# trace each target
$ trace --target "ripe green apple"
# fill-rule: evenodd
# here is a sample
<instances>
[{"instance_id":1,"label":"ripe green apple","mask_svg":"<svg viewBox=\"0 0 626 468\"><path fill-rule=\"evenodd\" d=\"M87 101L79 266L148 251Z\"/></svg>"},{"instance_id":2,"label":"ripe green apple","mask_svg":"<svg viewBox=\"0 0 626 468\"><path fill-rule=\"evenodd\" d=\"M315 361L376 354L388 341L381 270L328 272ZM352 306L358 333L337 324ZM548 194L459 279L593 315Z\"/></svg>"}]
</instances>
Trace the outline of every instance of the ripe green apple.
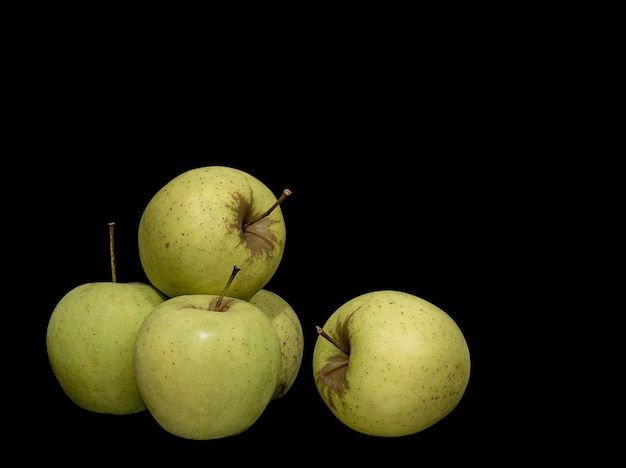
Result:
<instances>
[{"instance_id":1,"label":"ripe green apple","mask_svg":"<svg viewBox=\"0 0 626 468\"><path fill-rule=\"evenodd\" d=\"M275 329L266 315L254 305L244 300L230 297L197 294L176 296L168 299L154 309L143 322L137 334L134 355L134 366L138 387L149 411L160 426L170 433L183 438L197 440L217 439L235 435L249 428L261 415L271 400L278 383L281 363L281 348Z\"/></svg>"},{"instance_id":2,"label":"ripe green apple","mask_svg":"<svg viewBox=\"0 0 626 468\"><path fill-rule=\"evenodd\" d=\"M169 297L194 294L221 294L223 285L222 272L237 264L243 269L230 287L229 296L248 300L268 282L275 273L284 253L286 234L284 218L279 205L291 192L286 189L278 200L264 183L244 171L224 166L207 166L189 170L172 179L154 195L145 208L139 222L138 241L140 261L149 282Z\"/></svg>"},{"instance_id":3,"label":"ripe green apple","mask_svg":"<svg viewBox=\"0 0 626 468\"><path fill-rule=\"evenodd\" d=\"M457 406L465 392L470 376L470 355L468 345L461 330L449 315L428 301L407 293L391 290L381 290L363 294L346 302L333 313L322 328L317 327L319 335L315 343L312 363L315 383L320 396L336 417L347 426L359 432L372 436L395 437L413 434L428 428L446 416Z\"/></svg>"},{"instance_id":4,"label":"ripe green apple","mask_svg":"<svg viewBox=\"0 0 626 468\"><path fill-rule=\"evenodd\" d=\"M48 322L46 338L47 353L54 374L67 396L80 407L97 413L120 414L136 413L146 409L137 387L133 367L133 351L136 334L145 317L159 304L165 300L165 296L150 285L142 283L93 282L77 286L62 297L55 307Z\"/></svg>"},{"instance_id":5,"label":"ripe green apple","mask_svg":"<svg viewBox=\"0 0 626 468\"><path fill-rule=\"evenodd\" d=\"M298 316L292 306L281 296L266 289L262 289L250 299L251 303L259 308L269 318L277 333L281 346L281 369L278 384L271 400L278 399L285 395L292 386L299 372L303 358L304 348L304 339L302 326Z\"/></svg>"}]
</instances>

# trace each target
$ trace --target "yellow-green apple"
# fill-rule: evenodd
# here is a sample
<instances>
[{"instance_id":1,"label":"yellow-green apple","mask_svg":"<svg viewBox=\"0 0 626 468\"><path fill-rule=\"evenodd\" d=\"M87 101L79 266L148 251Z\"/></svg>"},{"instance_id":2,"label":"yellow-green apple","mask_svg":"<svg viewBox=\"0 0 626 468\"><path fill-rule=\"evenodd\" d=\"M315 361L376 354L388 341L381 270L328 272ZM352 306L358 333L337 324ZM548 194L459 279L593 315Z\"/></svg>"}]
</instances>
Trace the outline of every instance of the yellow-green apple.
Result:
<instances>
[{"instance_id":1,"label":"yellow-green apple","mask_svg":"<svg viewBox=\"0 0 626 468\"><path fill-rule=\"evenodd\" d=\"M272 400L279 399L287 393L295 381L301 366L304 350L304 339L302 326L298 316L292 306L281 296L266 289L262 289L251 298L250 302L259 308L269 318L277 333L281 346L281 369L278 382Z\"/></svg>"},{"instance_id":2,"label":"yellow-green apple","mask_svg":"<svg viewBox=\"0 0 626 468\"><path fill-rule=\"evenodd\" d=\"M283 256L286 237L285 221L279 205L291 192L286 188L278 199L264 183L247 172L231 167L215 165L191 169L177 176L164 185L149 201L141 216L138 231L139 256L144 271L151 284L169 297L194 294L221 294L223 285L223 272L235 265L241 266L241 271L230 287L229 296L248 300L272 278Z\"/></svg>"},{"instance_id":3,"label":"yellow-green apple","mask_svg":"<svg viewBox=\"0 0 626 468\"><path fill-rule=\"evenodd\" d=\"M281 346L276 331L267 316L256 306L245 300L221 295L194 294L171 297L156 307L144 320L137 334L134 355L134 366L138 387L149 411L160 426L170 433L183 438L195 440L219 439L242 433L258 420L271 400L278 383L281 365Z\"/></svg>"},{"instance_id":4,"label":"yellow-green apple","mask_svg":"<svg viewBox=\"0 0 626 468\"><path fill-rule=\"evenodd\" d=\"M454 320L437 306L415 295L393 290L380 290L363 294L346 302L332 313L323 327L316 327L319 334L314 346L312 367L316 386L320 396L336 417L344 424L354 430L371 436L392 437L405 436L424 430L441 420L457 406L465 392L470 376L470 351L464 335Z\"/></svg>"},{"instance_id":5,"label":"yellow-green apple","mask_svg":"<svg viewBox=\"0 0 626 468\"><path fill-rule=\"evenodd\" d=\"M159 304L165 300L165 296L149 284L139 282L119 283L116 279L114 255L111 250L112 272L113 280L82 284L72 289L62 297L53 310L48 322L46 338L47 353L54 375L69 398L80 407L97 413L120 414L136 413L146 409L137 387L132 363L135 336L144 318Z\"/></svg>"}]
</instances>

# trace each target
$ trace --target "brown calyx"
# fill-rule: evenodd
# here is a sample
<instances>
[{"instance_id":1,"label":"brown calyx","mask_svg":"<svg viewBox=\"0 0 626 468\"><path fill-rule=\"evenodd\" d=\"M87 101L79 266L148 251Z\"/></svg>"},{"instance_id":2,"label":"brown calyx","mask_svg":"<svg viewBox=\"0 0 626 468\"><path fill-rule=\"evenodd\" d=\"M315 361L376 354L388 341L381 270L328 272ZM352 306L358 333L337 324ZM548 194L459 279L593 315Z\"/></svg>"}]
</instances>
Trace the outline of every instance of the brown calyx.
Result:
<instances>
[{"instance_id":1,"label":"brown calyx","mask_svg":"<svg viewBox=\"0 0 626 468\"><path fill-rule=\"evenodd\" d=\"M351 314L342 322L338 322L336 328L334 336L327 333L323 328L316 326L317 333L336 347L339 353L329 357L324 365L318 372L316 378L322 389L326 391L328 404L335 409L335 397L342 398L349 387L346 375L349 363L350 349L350 336L348 327L352 314Z\"/></svg>"},{"instance_id":2,"label":"brown calyx","mask_svg":"<svg viewBox=\"0 0 626 468\"><path fill-rule=\"evenodd\" d=\"M280 197L269 209L262 213L253 217L251 214L252 207L250 201L253 197L252 191L247 199L240 194L233 194L234 204L231 208L236 214L237 220L228 227L231 231L240 233L243 244L247 246L251 253L249 260L251 263L255 257L265 254L271 256L277 245L279 245L279 240L270 227L278 221L268 216L292 193L289 189L285 189Z\"/></svg>"}]
</instances>

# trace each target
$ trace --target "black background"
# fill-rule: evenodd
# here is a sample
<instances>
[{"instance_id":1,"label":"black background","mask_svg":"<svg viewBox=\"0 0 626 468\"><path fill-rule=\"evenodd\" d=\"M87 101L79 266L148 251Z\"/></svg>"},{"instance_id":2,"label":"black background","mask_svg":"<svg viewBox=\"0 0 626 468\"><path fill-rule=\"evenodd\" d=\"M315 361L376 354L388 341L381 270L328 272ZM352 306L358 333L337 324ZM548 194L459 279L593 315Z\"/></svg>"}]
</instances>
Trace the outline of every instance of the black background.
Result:
<instances>
[{"instance_id":1,"label":"black background","mask_svg":"<svg viewBox=\"0 0 626 468\"><path fill-rule=\"evenodd\" d=\"M554 164L549 160L561 141L552 119L556 100L543 101L537 93L548 79L507 60L511 48L494 49L490 37L471 43L462 34L445 43L444 34L416 49L377 48L376 42L351 48L349 41L331 57L307 43L306 55L277 53L271 64L265 50L248 50L246 57L225 57L240 68L209 66L211 54L182 55L166 43L111 49L105 40L82 47L74 36L51 44L41 40L26 61L30 68L19 77L24 91L7 127L13 142L13 168L4 175L11 184L5 215L6 252L19 275L10 286L19 299L15 314L28 338L11 341L10 377L17 440L33 440L34 451L21 455L34 457L45 443L47 460L75 462L102 460L149 462L172 456L180 462L250 459L285 464L308 462L330 463L372 456L401 457L412 462L496 462L538 458L544 449L552 449L563 421L554 417L569 412L559 385L550 385L560 377L562 355L540 352L550 322L558 313L558 270L574 265L562 236L584 207L582 194L556 189L574 163ZM94 414L77 408L63 393L51 372L45 349L46 325L56 303L73 287L86 282L110 280L108 222L116 221L117 281L146 281L137 254L137 226L144 207L160 187L185 170L218 163L249 171L277 194L286 186L294 192L282 206L287 226L287 241L283 261L267 288L283 296L299 314L305 334L305 353L300 373L289 394L270 404L256 424L240 435L213 441L187 441L164 432L147 412L124 416ZM466 394L453 412L432 427L414 435L398 438L377 438L359 434L343 426L324 405L315 388L310 365L316 330L339 305L362 293L385 288L402 290L425 298L445 310L460 326L471 348L472 372ZM539 371L548 361L550 372Z\"/></svg>"},{"instance_id":2,"label":"black background","mask_svg":"<svg viewBox=\"0 0 626 468\"><path fill-rule=\"evenodd\" d=\"M502 206L516 207L516 202L493 196L507 180L494 181L480 161L469 158L451 158L438 153L438 145L423 150L420 138L397 147L391 136L365 132L338 141L307 136L298 146L276 150L267 141L248 146L244 150L216 150L208 140L194 151L165 136L148 135L153 141L140 151L145 155L154 151L154 159L117 155L128 152L125 142L94 144L72 153L85 152L78 161L54 163L46 191L37 201L37 245L40 275L46 278L30 301L36 301L35 332L37 397L33 402L38 432L66 444L74 440L98 453L125 448L163 454L173 450L186 456L223 453L238 459L260 446L297 450L299 459L326 457L334 450L364 453L420 453L424 456L491 458L490 446L507 434L508 423L520 406L502 402L514 345L500 342L505 315L513 313L504 265L518 257L510 232L518 228ZM146 411L137 415L113 416L90 413L75 406L62 392L47 362L45 339L46 323L57 301L74 286L85 282L110 280L108 222L116 221L117 281L146 281L137 254L137 225L145 204L162 185L186 169L218 163L240 168L259 178L277 194L287 186L293 193L282 206L287 228L287 241L283 261L267 288L281 295L295 308L303 325L306 350L299 375L288 395L271 403L255 425L240 435L216 441L187 441L164 432ZM398 289L423 297L449 313L465 333L472 356L472 373L467 391L457 408L433 427L414 435L392 439L363 436L343 426L325 407L313 384L311 359L316 330L338 306L357 295L377 289ZM140 150L140 140L130 144Z\"/></svg>"}]
</instances>

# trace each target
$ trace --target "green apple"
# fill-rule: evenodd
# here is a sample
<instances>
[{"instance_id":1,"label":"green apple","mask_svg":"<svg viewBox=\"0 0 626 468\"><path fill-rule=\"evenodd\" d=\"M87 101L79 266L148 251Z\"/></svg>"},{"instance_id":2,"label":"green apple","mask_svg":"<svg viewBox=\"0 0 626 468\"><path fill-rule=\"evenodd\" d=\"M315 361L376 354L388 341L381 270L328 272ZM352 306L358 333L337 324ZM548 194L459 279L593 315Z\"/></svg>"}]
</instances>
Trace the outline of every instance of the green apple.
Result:
<instances>
[{"instance_id":1,"label":"green apple","mask_svg":"<svg viewBox=\"0 0 626 468\"><path fill-rule=\"evenodd\" d=\"M54 309L48 323L46 339L47 352L54 375L69 398L80 407L94 412L113 414L129 414L141 411L146 408L137 388L132 362L135 337L142 322L155 306L164 301L165 297L151 285L139 283L93 282L77 286L62 297Z\"/></svg>"},{"instance_id":2,"label":"green apple","mask_svg":"<svg viewBox=\"0 0 626 468\"><path fill-rule=\"evenodd\" d=\"M229 289L229 296L248 300L272 278L283 256L286 237L285 223L279 204L292 192L285 190L278 200L265 184L250 174L238 169L224 166L207 166L188 170L169 181L149 201L141 216L138 231L139 256L143 269L151 284L168 296L199 294L220 294L223 286L222 272L238 264L242 269Z\"/></svg>"},{"instance_id":3,"label":"green apple","mask_svg":"<svg viewBox=\"0 0 626 468\"><path fill-rule=\"evenodd\" d=\"M278 399L285 395L292 386L299 372L303 358L304 348L304 339L302 326L298 316L292 306L281 296L266 289L262 289L250 299L251 303L259 308L269 318L277 333L281 346L281 369L278 384L274 393L272 400Z\"/></svg>"},{"instance_id":4,"label":"green apple","mask_svg":"<svg viewBox=\"0 0 626 468\"><path fill-rule=\"evenodd\" d=\"M113 242L114 223L109 223L112 281L92 282L77 286L64 295L56 305L49 319L46 334L46 348L53 373L67 396L80 407L97 413L128 414L139 412L146 408L137 388L132 361L135 337L141 323L154 307L165 300L165 296L149 284L139 282L117 283Z\"/></svg>"},{"instance_id":5,"label":"green apple","mask_svg":"<svg viewBox=\"0 0 626 468\"><path fill-rule=\"evenodd\" d=\"M333 313L322 328L317 327L319 335L314 347L312 364L315 383L320 396L336 417L348 427L364 434L385 437L395 437L413 434L432 426L446 416L457 406L465 392L470 376L470 353L464 334L449 315L428 301L408 293L391 290L381 290L363 294L346 302Z\"/></svg>"},{"instance_id":6,"label":"green apple","mask_svg":"<svg viewBox=\"0 0 626 468\"><path fill-rule=\"evenodd\" d=\"M278 383L281 365L281 347L276 331L267 316L256 306L245 300L219 295L196 294L176 296L168 299L154 309L144 320L137 334L134 355L134 366L138 387L149 411L160 426L170 433L183 438L195 440L219 439L241 433L257 421L271 400Z\"/></svg>"}]
</instances>

